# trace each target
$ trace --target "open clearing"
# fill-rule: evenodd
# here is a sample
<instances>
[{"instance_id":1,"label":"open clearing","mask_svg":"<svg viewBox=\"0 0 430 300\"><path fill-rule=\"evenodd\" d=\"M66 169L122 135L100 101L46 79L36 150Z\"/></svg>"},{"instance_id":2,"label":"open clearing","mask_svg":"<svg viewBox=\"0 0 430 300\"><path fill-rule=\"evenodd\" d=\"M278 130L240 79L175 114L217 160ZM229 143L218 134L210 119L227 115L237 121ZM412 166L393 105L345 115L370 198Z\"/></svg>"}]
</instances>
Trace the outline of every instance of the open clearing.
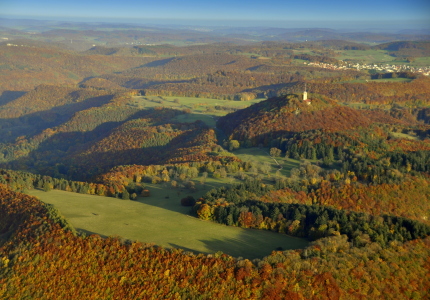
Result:
<instances>
[{"instance_id":1,"label":"open clearing","mask_svg":"<svg viewBox=\"0 0 430 300\"><path fill-rule=\"evenodd\" d=\"M271 166L270 173L272 175L274 175L276 171L280 168L269 154L269 148L263 148L253 147L251 148L243 148L233 151L234 154L243 161L247 161L259 163L266 163ZM291 169L295 168L299 168L300 164L300 161L289 158L279 157L275 158L282 168L280 171L281 175L286 176L290 176Z\"/></svg>"},{"instance_id":2,"label":"open clearing","mask_svg":"<svg viewBox=\"0 0 430 300\"><path fill-rule=\"evenodd\" d=\"M95 233L105 236L120 236L126 239L135 240L146 243L151 243L169 248L174 247L180 248L195 252L210 253L221 251L235 257L254 258L260 258L268 255L274 250L280 247L285 250L303 248L308 244L307 240L267 231L231 227L207 221L200 220L187 214L190 208L181 206L179 202L179 197L175 199L156 196L164 193L161 185L158 192L151 190L151 197L138 199L138 201L124 200L113 198L79 194L56 190L45 192L33 189L30 194L39 197L43 202L53 204L70 222L78 230L90 233Z\"/></svg>"},{"instance_id":3,"label":"open clearing","mask_svg":"<svg viewBox=\"0 0 430 300\"><path fill-rule=\"evenodd\" d=\"M211 127L215 127L215 122L217 117L223 116L231 112L227 109L242 109L266 99L260 98L247 101L241 101L225 100L205 98L181 97L145 96L135 96L130 103L130 105L142 108L146 108L163 107L182 110L189 109L190 113L179 116L173 119L173 121L184 122L193 122L197 120L201 120Z\"/></svg>"},{"instance_id":4,"label":"open clearing","mask_svg":"<svg viewBox=\"0 0 430 300\"><path fill-rule=\"evenodd\" d=\"M395 59L394 57L389 55L387 51L383 50L343 50L338 52L339 56L336 57L336 59L341 60L347 60L360 61L367 64L372 63L394 63Z\"/></svg>"}]
</instances>

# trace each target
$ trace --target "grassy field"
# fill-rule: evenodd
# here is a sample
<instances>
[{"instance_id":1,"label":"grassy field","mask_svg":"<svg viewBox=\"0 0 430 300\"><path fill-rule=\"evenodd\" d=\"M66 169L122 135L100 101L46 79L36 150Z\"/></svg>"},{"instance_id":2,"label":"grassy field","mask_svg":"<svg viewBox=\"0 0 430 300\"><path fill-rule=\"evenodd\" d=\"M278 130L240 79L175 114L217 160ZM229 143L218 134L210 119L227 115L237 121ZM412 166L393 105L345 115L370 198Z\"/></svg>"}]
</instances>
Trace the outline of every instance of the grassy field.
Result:
<instances>
[{"instance_id":1,"label":"grassy field","mask_svg":"<svg viewBox=\"0 0 430 300\"><path fill-rule=\"evenodd\" d=\"M260 258L269 254L277 248L290 249L302 248L309 244L306 240L266 231L239 228L222 225L207 221L203 221L188 215L189 208L180 205L179 200L182 196L177 195L172 197L177 193L160 185L150 187L151 197L138 199L138 201L122 200L114 198L86 195L55 190L48 192L33 190L29 193L38 197L44 202L52 204L67 218L76 229L89 233L95 233L105 236L120 236L127 239L150 243L170 248L174 247L181 248L194 252L213 253L220 251L236 257L253 258ZM195 193L204 193L202 189ZM211 187L208 183L207 190Z\"/></svg>"},{"instance_id":2,"label":"grassy field","mask_svg":"<svg viewBox=\"0 0 430 300\"><path fill-rule=\"evenodd\" d=\"M218 106L239 109L245 108L255 103L265 100L264 98L255 99L248 101L234 101L204 98L182 97L172 97L150 96L135 96L130 103L131 105L143 108L164 107L176 109L190 109L191 113L179 116L172 121L187 122L193 122L197 120L201 120L211 127L215 127L215 121L217 117L226 115L230 111L224 110L218 110L214 107Z\"/></svg>"},{"instance_id":3,"label":"grassy field","mask_svg":"<svg viewBox=\"0 0 430 300\"><path fill-rule=\"evenodd\" d=\"M341 60L347 60L358 61L367 64L373 63L378 64L384 64L386 63L398 65L408 65L416 67L421 67L430 66L430 57L418 57L412 62L408 62L405 58L399 57L394 57L388 54L388 51L384 50L344 50L340 51L337 51L338 57L337 55L336 59Z\"/></svg>"},{"instance_id":4,"label":"grassy field","mask_svg":"<svg viewBox=\"0 0 430 300\"><path fill-rule=\"evenodd\" d=\"M244 148L236 150L233 153L239 158L244 161L248 161L255 162L262 164L266 163L270 164L271 168L270 175L275 175L275 171L279 169L279 167L274 160L274 159L270 157L268 148L262 148L254 147L250 148ZM276 161L283 167L280 171L281 175L286 176L290 176L290 172L292 168L298 168L300 164L300 161L288 158L278 157L277 156Z\"/></svg>"},{"instance_id":5,"label":"grassy field","mask_svg":"<svg viewBox=\"0 0 430 300\"><path fill-rule=\"evenodd\" d=\"M408 139L413 140L418 140L420 139L416 136L411 135L409 134L397 132L391 132L390 134L396 138Z\"/></svg>"},{"instance_id":6,"label":"grassy field","mask_svg":"<svg viewBox=\"0 0 430 300\"><path fill-rule=\"evenodd\" d=\"M359 61L366 64L373 63L394 63L395 58L389 55L388 55L387 51L383 50L343 50L338 52L339 56L336 57L336 59L341 60L346 60L346 59L355 61Z\"/></svg>"}]
</instances>

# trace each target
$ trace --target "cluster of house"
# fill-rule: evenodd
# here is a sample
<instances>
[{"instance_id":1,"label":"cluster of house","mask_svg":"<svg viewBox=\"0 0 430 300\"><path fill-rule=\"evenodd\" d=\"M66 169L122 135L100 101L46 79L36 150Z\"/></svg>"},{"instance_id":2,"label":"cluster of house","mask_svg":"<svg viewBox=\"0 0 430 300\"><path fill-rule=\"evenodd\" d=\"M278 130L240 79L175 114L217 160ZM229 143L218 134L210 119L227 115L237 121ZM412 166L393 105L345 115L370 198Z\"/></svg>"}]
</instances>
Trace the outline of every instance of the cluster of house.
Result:
<instances>
[{"instance_id":1,"label":"cluster of house","mask_svg":"<svg viewBox=\"0 0 430 300\"><path fill-rule=\"evenodd\" d=\"M363 70L374 70L380 72L390 73L395 72L404 72L419 73L423 75L430 76L430 67L415 67L407 65L401 65L379 64L380 65L374 64L362 64L356 63L354 64L346 63L342 65L337 65L325 63L314 62L306 63L305 64L322 68L334 70L344 70L348 69Z\"/></svg>"}]
</instances>

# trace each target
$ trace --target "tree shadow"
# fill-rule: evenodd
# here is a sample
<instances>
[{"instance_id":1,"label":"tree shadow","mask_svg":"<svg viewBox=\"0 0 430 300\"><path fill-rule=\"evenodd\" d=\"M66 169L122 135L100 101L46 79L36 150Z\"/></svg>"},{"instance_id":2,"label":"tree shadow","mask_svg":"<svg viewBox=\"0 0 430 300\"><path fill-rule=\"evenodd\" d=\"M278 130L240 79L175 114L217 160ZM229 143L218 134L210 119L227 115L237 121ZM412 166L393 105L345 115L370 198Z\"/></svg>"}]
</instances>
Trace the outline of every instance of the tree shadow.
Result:
<instances>
[{"instance_id":1,"label":"tree shadow","mask_svg":"<svg viewBox=\"0 0 430 300\"><path fill-rule=\"evenodd\" d=\"M163 66L170 62L171 61L175 59L175 57L170 57L172 58L163 59L150 62L136 68L134 69L144 68L148 68L146 67L153 68Z\"/></svg>"},{"instance_id":2,"label":"tree shadow","mask_svg":"<svg viewBox=\"0 0 430 300\"><path fill-rule=\"evenodd\" d=\"M27 93L28 92L22 91L4 91L0 96L0 106L4 105L19 98Z\"/></svg>"},{"instance_id":3,"label":"tree shadow","mask_svg":"<svg viewBox=\"0 0 430 300\"><path fill-rule=\"evenodd\" d=\"M101 237L102 238L106 238L109 236L104 235L94 232L80 228L75 228L78 233L83 234L86 236L96 235Z\"/></svg>"},{"instance_id":4,"label":"tree shadow","mask_svg":"<svg viewBox=\"0 0 430 300\"><path fill-rule=\"evenodd\" d=\"M242 90L241 92L245 92L256 93L258 98L267 98L276 97L280 95L290 94L290 93L294 92L294 87L300 83L299 81L295 81L293 82L276 84L270 85L266 85L253 88L247 89Z\"/></svg>"},{"instance_id":5,"label":"tree shadow","mask_svg":"<svg viewBox=\"0 0 430 300\"><path fill-rule=\"evenodd\" d=\"M104 96L100 96L89 98L83 101L63 105L52 108L48 110L38 111L23 115L16 118L4 118L0 119L0 134L2 137L2 143L15 140L18 136L30 136L38 133L46 129L58 126L69 120L75 113L94 107L100 107L108 103L113 97L113 95L106 95Z\"/></svg>"},{"instance_id":6,"label":"tree shadow","mask_svg":"<svg viewBox=\"0 0 430 300\"><path fill-rule=\"evenodd\" d=\"M129 165L138 164L142 165L163 164L176 157L192 154L187 152L189 145L202 130L207 128L203 122L199 122L190 130L192 125L183 124L182 133L168 141L165 145L140 148L133 148L125 150L101 150L91 153L84 153L89 149L111 133L119 126L130 120L146 117L155 121L148 126L152 127L164 123L178 114L178 110L164 109L160 112L156 110L140 110L136 109L135 113L121 121L113 122L105 122L90 131L78 131L58 132L45 138L37 136L33 139L29 139L27 145L28 149L24 149L21 144L13 144L10 149L6 148L0 148L0 152L4 161L3 167L22 170L23 166L30 167L37 166L33 171L56 177L65 177L75 180L88 180L92 177L119 165ZM15 159L12 158L16 150L28 151L28 154ZM183 163L190 162L190 160L184 160Z\"/></svg>"},{"instance_id":7,"label":"tree shadow","mask_svg":"<svg viewBox=\"0 0 430 300\"><path fill-rule=\"evenodd\" d=\"M284 234L277 233L265 230L251 229L242 229L236 238L220 238L216 237L203 239L198 240L203 243L207 251L201 252L207 254L215 253L220 251L224 253L237 258L240 257L250 259L262 258L269 255L273 251L280 251L300 249L304 248L309 245L309 241L305 239L288 236ZM194 253L199 251L195 249L172 243L168 243L173 247L183 249Z\"/></svg>"},{"instance_id":8,"label":"tree shadow","mask_svg":"<svg viewBox=\"0 0 430 300\"><path fill-rule=\"evenodd\" d=\"M180 245L173 243L169 243L169 244L172 248L181 249L185 251L190 252L194 254L204 253L205 254L210 254L210 252L204 252L198 251L194 249L190 248Z\"/></svg>"}]
</instances>

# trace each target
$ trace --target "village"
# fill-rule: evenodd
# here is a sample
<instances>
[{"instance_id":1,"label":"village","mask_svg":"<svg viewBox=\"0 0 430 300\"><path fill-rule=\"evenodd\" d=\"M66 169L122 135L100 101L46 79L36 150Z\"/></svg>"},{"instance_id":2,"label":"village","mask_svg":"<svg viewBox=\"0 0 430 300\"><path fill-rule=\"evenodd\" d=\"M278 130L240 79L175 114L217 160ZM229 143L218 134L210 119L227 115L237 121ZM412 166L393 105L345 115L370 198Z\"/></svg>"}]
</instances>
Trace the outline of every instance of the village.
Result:
<instances>
[{"instance_id":1,"label":"village","mask_svg":"<svg viewBox=\"0 0 430 300\"><path fill-rule=\"evenodd\" d=\"M363 64L357 63L353 64L349 63L345 63L344 65L339 65L324 63L316 62L312 62L308 63L307 62L303 63L310 66L314 66L327 69L336 70L344 70L348 69L363 70L374 70L378 72L392 73L395 72L408 72L421 74L426 76L430 76L430 67L414 67L407 65L402 65L380 64Z\"/></svg>"}]
</instances>

